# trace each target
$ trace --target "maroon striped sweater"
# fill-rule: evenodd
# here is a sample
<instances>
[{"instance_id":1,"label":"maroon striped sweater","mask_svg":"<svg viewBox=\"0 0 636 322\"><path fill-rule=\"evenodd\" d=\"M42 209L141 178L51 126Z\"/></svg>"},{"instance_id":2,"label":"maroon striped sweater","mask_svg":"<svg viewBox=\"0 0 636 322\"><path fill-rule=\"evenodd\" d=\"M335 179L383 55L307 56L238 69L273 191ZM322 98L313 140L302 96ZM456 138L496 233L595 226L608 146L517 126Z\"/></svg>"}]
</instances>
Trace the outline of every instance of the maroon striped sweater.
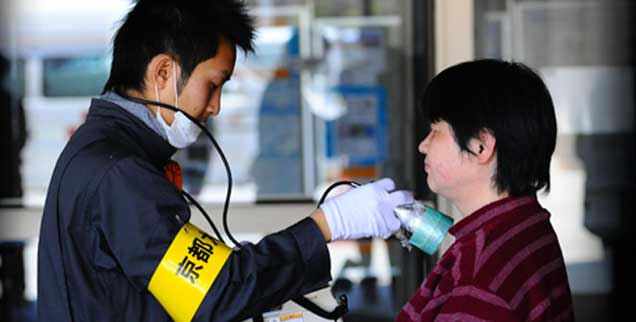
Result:
<instances>
[{"instance_id":1,"label":"maroon striped sweater","mask_svg":"<svg viewBox=\"0 0 636 322\"><path fill-rule=\"evenodd\" d=\"M571 295L562 254L556 235L549 221L550 214L538 204L536 198L526 196L505 198L485 206L451 227L450 232L456 239L455 243L448 249L417 291L397 316L397 322L422 321L574 321Z\"/></svg>"}]
</instances>

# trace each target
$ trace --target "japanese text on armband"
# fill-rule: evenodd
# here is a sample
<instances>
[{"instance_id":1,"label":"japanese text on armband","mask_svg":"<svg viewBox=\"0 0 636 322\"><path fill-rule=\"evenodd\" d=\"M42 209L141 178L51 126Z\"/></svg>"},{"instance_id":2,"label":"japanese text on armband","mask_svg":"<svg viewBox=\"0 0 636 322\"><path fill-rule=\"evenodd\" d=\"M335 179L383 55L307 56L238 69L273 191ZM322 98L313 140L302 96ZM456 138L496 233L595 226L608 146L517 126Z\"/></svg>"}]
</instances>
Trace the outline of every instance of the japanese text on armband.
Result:
<instances>
[{"instance_id":1,"label":"japanese text on armband","mask_svg":"<svg viewBox=\"0 0 636 322\"><path fill-rule=\"evenodd\" d=\"M199 271L203 269L205 264L207 264L210 256L214 254L214 247L219 244L206 233L202 233L200 238L194 238L190 247L187 247L189 256L187 254L179 264L176 274L180 275L190 280L191 283L195 284L195 279L199 278ZM210 240L209 244L204 241L206 238ZM200 261L202 265L198 265Z\"/></svg>"},{"instance_id":2,"label":"japanese text on armband","mask_svg":"<svg viewBox=\"0 0 636 322\"><path fill-rule=\"evenodd\" d=\"M216 278L227 259L231 253L231 249L221 242L214 239L192 224L187 223L180 230L172 242L154 273L149 284L148 288L175 321L191 321L203 299Z\"/></svg>"}]
</instances>

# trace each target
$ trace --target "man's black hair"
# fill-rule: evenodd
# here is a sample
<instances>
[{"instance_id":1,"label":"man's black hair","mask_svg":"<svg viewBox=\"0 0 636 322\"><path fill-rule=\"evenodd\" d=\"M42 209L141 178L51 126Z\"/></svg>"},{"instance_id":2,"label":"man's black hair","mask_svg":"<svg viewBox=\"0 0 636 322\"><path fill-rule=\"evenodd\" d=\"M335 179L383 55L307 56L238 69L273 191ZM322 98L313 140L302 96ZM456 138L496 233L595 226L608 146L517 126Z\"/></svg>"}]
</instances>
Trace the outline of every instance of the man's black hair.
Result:
<instances>
[{"instance_id":1,"label":"man's black hair","mask_svg":"<svg viewBox=\"0 0 636 322\"><path fill-rule=\"evenodd\" d=\"M482 131L490 132L496 139L497 168L493 180L498 192L507 192L512 196L531 195L544 188L547 193L550 188L550 161L556 145L557 127L553 101L547 88L540 76L523 63L486 59L455 65L445 70L435 77L428 86L423 97L424 115L428 115L431 122L445 121L450 125L457 143L462 151L475 154L467 146L471 138L478 138Z\"/></svg>"},{"instance_id":2,"label":"man's black hair","mask_svg":"<svg viewBox=\"0 0 636 322\"><path fill-rule=\"evenodd\" d=\"M234 46L238 46L245 52L253 52L253 43L254 31L252 19L247 13L244 3L238 0L139 0L132 10L126 16L113 41L113 57L109 79L105 85L104 92L111 90L121 93L131 90L140 91L144 90L144 79L147 66L155 55L164 53L174 58L181 65L181 77L179 88L183 86L196 66L201 62L215 56L219 45L220 37L224 37Z\"/></svg>"}]
</instances>

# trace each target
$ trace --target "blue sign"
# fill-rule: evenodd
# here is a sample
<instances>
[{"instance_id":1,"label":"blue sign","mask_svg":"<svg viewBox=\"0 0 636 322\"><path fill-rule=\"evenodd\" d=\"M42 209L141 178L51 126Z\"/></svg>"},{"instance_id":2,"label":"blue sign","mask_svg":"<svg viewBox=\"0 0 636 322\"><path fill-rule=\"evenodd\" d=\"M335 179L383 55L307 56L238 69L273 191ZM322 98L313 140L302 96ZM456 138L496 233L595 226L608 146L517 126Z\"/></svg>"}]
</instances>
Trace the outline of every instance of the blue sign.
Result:
<instances>
[{"instance_id":1,"label":"blue sign","mask_svg":"<svg viewBox=\"0 0 636 322\"><path fill-rule=\"evenodd\" d=\"M327 122L327 157L346 157L348 166L370 166L378 164L386 159L386 92L383 86L338 86L333 89L341 95L346 103L347 112L336 120Z\"/></svg>"}]
</instances>

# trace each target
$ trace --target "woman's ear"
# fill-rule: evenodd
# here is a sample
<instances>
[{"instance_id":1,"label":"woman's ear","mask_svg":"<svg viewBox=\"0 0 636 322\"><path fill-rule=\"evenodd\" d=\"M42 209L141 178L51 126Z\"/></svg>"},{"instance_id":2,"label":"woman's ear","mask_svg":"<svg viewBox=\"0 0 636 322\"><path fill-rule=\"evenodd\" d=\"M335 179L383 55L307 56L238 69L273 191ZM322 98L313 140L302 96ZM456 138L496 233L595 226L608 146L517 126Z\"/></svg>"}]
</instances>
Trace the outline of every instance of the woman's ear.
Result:
<instances>
[{"instance_id":1,"label":"woman's ear","mask_svg":"<svg viewBox=\"0 0 636 322\"><path fill-rule=\"evenodd\" d=\"M471 139L469 143L469 148L480 163L484 163L488 162L495 156L496 150L496 139L490 130L482 130L480 133L478 138Z\"/></svg>"}]
</instances>

